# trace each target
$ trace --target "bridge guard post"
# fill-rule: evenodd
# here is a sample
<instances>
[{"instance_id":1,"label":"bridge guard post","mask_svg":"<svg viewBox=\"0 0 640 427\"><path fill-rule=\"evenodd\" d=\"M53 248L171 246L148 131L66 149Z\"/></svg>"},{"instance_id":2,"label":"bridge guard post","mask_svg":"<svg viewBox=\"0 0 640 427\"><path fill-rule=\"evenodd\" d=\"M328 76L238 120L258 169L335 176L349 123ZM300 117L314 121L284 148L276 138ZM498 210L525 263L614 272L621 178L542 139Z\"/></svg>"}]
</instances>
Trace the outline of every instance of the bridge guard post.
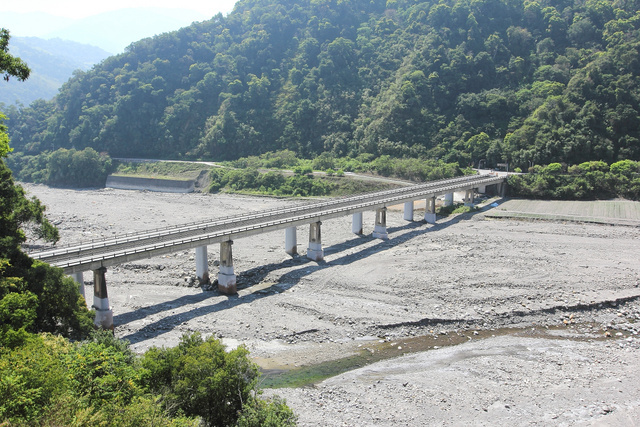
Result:
<instances>
[{"instance_id":1,"label":"bridge guard post","mask_svg":"<svg viewBox=\"0 0 640 427\"><path fill-rule=\"evenodd\" d=\"M322 248L321 237L321 222L310 223L309 240L309 245L307 251L307 258L317 262L322 261L324 257L324 253Z\"/></svg>"},{"instance_id":2,"label":"bridge guard post","mask_svg":"<svg viewBox=\"0 0 640 427\"><path fill-rule=\"evenodd\" d=\"M435 224L436 222L436 204L435 206L436 198L434 197L430 197L426 199L426 204L424 218L425 222L431 224Z\"/></svg>"},{"instance_id":3,"label":"bridge guard post","mask_svg":"<svg viewBox=\"0 0 640 427\"><path fill-rule=\"evenodd\" d=\"M404 220L409 221L413 221L414 211L414 203L415 202L411 201L410 202L406 202L404 205L404 217L403 215Z\"/></svg>"},{"instance_id":4,"label":"bridge guard post","mask_svg":"<svg viewBox=\"0 0 640 427\"><path fill-rule=\"evenodd\" d=\"M86 299L85 291L84 286L83 272L77 272L72 274L71 275L71 276L76 283L78 283L78 288L81 295Z\"/></svg>"},{"instance_id":5,"label":"bridge guard post","mask_svg":"<svg viewBox=\"0 0 640 427\"><path fill-rule=\"evenodd\" d=\"M195 247L196 276L201 283L209 283L208 260L208 255L207 246Z\"/></svg>"},{"instance_id":6,"label":"bridge guard post","mask_svg":"<svg viewBox=\"0 0 640 427\"><path fill-rule=\"evenodd\" d=\"M352 221L352 233L360 235L363 234L363 214L362 212L358 212L353 214Z\"/></svg>"},{"instance_id":7,"label":"bridge guard post","mask_svg":"<svg viewBox=\"0 0 640 427\"><path fill-rule=\"evenodd\" d=\"M285 233L285 250L287 254L293 256L297 254L297 241L296 226L286 228Z\"/></svg>"},{"instance_id":8,"label":"bridge guard post","mask_svg":"<svg viewBox=\"0 0 640 427\"><path fill-rule=\"evenodd\" d=\"M93 271L94 275L94 295L92 308L94 308L96 313L94 323L97 328L113 330L114 326L113 321L113 312L109 304L105 274L107 270L104 266Z\"/></svg>"},{"instance_id":9,"label":"bridge guard post","mask_svg":"<svg viewBox=\"0 0 640 427\"><path fill-rule=\"evenodd\" d=\"M464 206L471 207L475 206L474 205L474 189L469 189L465 191L465 192Z\"/></svg>"},{"instance_id":10,"label":"bridge guard post","mask_svg":"<svg viewBox=\"0 0 640 427\"><path fill-rule=\"evenodd\" d=\"M385 207L376 209L376 216L374 229L373 233L373 237L381 239L386 240L388 239L388 235L386 227L386 214L388 208Z\"/></svg>"},{"instance_id":11,"label":"bridge guard post","mask_svg":"<svg viewBox=\"0 0 640 427\"><path fill-rule=\"evenodd\" d=\"M454 193L452 192L450 193L446 193L444 197L444 206L449 206L453 205L454 201Z\"/></svg>"},{"instance_id":12,"label":"bridge guard post","mask_svg":"<svg viewBox=\"0 0 640 427\"><path fill-rule=\"evenodd\" d=\"M219 292L229 295L237 293L236 278L233 267L232 248L233 241L231 240L220 242L220 268L218 276L218 288Z\"/></svg>"}]
</instances>

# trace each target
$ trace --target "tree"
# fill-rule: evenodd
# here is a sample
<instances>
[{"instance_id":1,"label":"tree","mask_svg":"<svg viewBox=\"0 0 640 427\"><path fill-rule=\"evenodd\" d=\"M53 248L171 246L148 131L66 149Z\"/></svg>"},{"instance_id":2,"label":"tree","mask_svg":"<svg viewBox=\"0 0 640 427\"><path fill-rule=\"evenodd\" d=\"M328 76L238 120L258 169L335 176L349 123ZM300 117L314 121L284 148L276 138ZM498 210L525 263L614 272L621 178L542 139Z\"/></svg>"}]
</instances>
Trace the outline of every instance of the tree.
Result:
<instances>
[{"instance_id":1,"label":"tree","mask_svg":"<svg viewBox=\"0 0 640 427\"><path fill-rule=\"evenodd\" d=\"M0 28L0 73L4 74L3 78L5 81L9 81L10 76L14 76L20 81L26 80L30 74L30 69L21 59L13 56L8 53L8 47L10 36L9 31L4 28Z\"/></svg>"},{"instance_id":2,"label":"tree","mask_svg":"<svg viewBox=\"0 0 640 427\"><path fill-rule=\"evenodd\" d=\"M21 250L21 246L26 240L25 227L31 227L36 236L55 243L59 237L58 231L47 219L44 214L45 208L35 197L28 200L22 187L14 183L11 172L5 163L4 158L11 150L7 133L7 129L2 120L4 116L0 116L0 319L2 323L0 330L0 346L14 347L25 341L31 332L51 332L78 339L87 335L92 329L92 316L72 279L64 276L61 270L31 259ZM28 76L28 68L17 58L6 56L8 37L8 31L1 29L0 34L1 72L18 77L21 81Z\"/></svg>"}]
</instances>

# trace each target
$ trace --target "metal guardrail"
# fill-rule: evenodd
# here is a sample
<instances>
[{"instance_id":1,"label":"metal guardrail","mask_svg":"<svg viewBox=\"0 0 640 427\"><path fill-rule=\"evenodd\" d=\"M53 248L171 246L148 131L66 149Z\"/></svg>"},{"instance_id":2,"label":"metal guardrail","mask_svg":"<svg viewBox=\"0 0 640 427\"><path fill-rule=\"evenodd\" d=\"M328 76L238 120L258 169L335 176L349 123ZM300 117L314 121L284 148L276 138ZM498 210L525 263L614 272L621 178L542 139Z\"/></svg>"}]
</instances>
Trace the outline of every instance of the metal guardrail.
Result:
<instances>
[{"instance_id":1,"label":"metal guardrail","mask_svg":"<svg viewBox=\"0 0 640 427\"><path fill-rule=\"evenodd\" d=\"M232 239L346 215L357 212L418 199L429 195L433 196L502 182L506 178L490 175L473 175L430 182L413 186L293 206L214 219L155 229L149 231L130 233L115 237L31 253L32 257L62 268L68 273L87 270L121 263Z\"/></svg>"}]
</instances>

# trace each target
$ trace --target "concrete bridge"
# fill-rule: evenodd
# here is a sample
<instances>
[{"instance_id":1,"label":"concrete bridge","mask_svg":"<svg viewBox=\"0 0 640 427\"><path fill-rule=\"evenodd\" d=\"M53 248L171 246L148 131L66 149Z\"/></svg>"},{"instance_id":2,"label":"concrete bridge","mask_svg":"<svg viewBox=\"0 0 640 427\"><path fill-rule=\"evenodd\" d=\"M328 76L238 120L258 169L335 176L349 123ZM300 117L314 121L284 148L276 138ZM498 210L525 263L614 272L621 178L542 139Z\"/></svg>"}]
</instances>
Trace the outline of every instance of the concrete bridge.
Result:
<instances>
[{"instance_id":1,"label":"concrete bridge","mask_svg":"<svg viewBox=\"0 0 640 427\"><path fill-rule=\"evenodd\" d=\"M196 275L202 281L209 281L207 246L220 243L220 265L217 278L219 291L226 294L236 294L236 278L233 267L232 244L235 239L277 230L285 229L285 251L294 256L297 252L297 227L309 224L309 237L306 256L315 261L321 261L324 255L322 247L321 228L322 221L347 215L353 215L352 233L363 234L363 212L372 210L376 212L373 237L387 240L386 219L386 207L404 203L404 220L414 221L414 200L426 200L424 219L427 223L436 223L435 205L436 197L444 195L445 205L452 205L454 192L465 192L464 205L472 206L476 189L483 193L487 186L496 185L498 193L503 194L506 177L490 174L458 177L415 185L402 188L289 207L251 213L118 236L113 238L51 249L33 253L32 257L61 268L79 283L83 285L83 271L93 271L94 281L93 307L96 311L95 325L104 328L113 328L113 314L109 305L105 275L107 267L184 250L195 249Z\"/></svg>"}]
</instances>

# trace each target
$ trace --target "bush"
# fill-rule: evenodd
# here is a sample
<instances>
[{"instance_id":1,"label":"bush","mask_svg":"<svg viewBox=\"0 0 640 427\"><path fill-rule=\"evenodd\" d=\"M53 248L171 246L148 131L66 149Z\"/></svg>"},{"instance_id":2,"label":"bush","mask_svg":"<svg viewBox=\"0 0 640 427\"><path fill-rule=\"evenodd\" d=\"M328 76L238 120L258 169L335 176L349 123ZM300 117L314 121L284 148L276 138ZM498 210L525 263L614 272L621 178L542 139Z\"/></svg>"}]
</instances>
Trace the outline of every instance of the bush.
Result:
<instances>
[{"instance_id":1,"label":"bush","mask_svg":"<svg viewBox=\"0 0 640 427\"><path fill-rule=\"evenodd\" d=\"M233 425L243 407L243 402L249 402L258 378L258 367L249 361L247 348L240 347L227 353L220 341L212 337L204 341L198 332L190 335L184 335L178 347L166 349L153 348L146 352L142 360L142 366L146 370L141 382L154 393L163 394L163 406L172 414L183 413L188 416L200 416L209 425Z\"/></svg>"},{"instance_id":2,"label":"bush","mask_svg":"<svg viewBox=\"0 0 640 427\"><path fill-rule=\"evenodd\" d=\"M237 422L237 427L287 427L297 425L297 417L293 412L286 404L285 400L275 395L272 399L262 400L264 399L251 399L244 407Z\"/></svg>"}]
</instances>

